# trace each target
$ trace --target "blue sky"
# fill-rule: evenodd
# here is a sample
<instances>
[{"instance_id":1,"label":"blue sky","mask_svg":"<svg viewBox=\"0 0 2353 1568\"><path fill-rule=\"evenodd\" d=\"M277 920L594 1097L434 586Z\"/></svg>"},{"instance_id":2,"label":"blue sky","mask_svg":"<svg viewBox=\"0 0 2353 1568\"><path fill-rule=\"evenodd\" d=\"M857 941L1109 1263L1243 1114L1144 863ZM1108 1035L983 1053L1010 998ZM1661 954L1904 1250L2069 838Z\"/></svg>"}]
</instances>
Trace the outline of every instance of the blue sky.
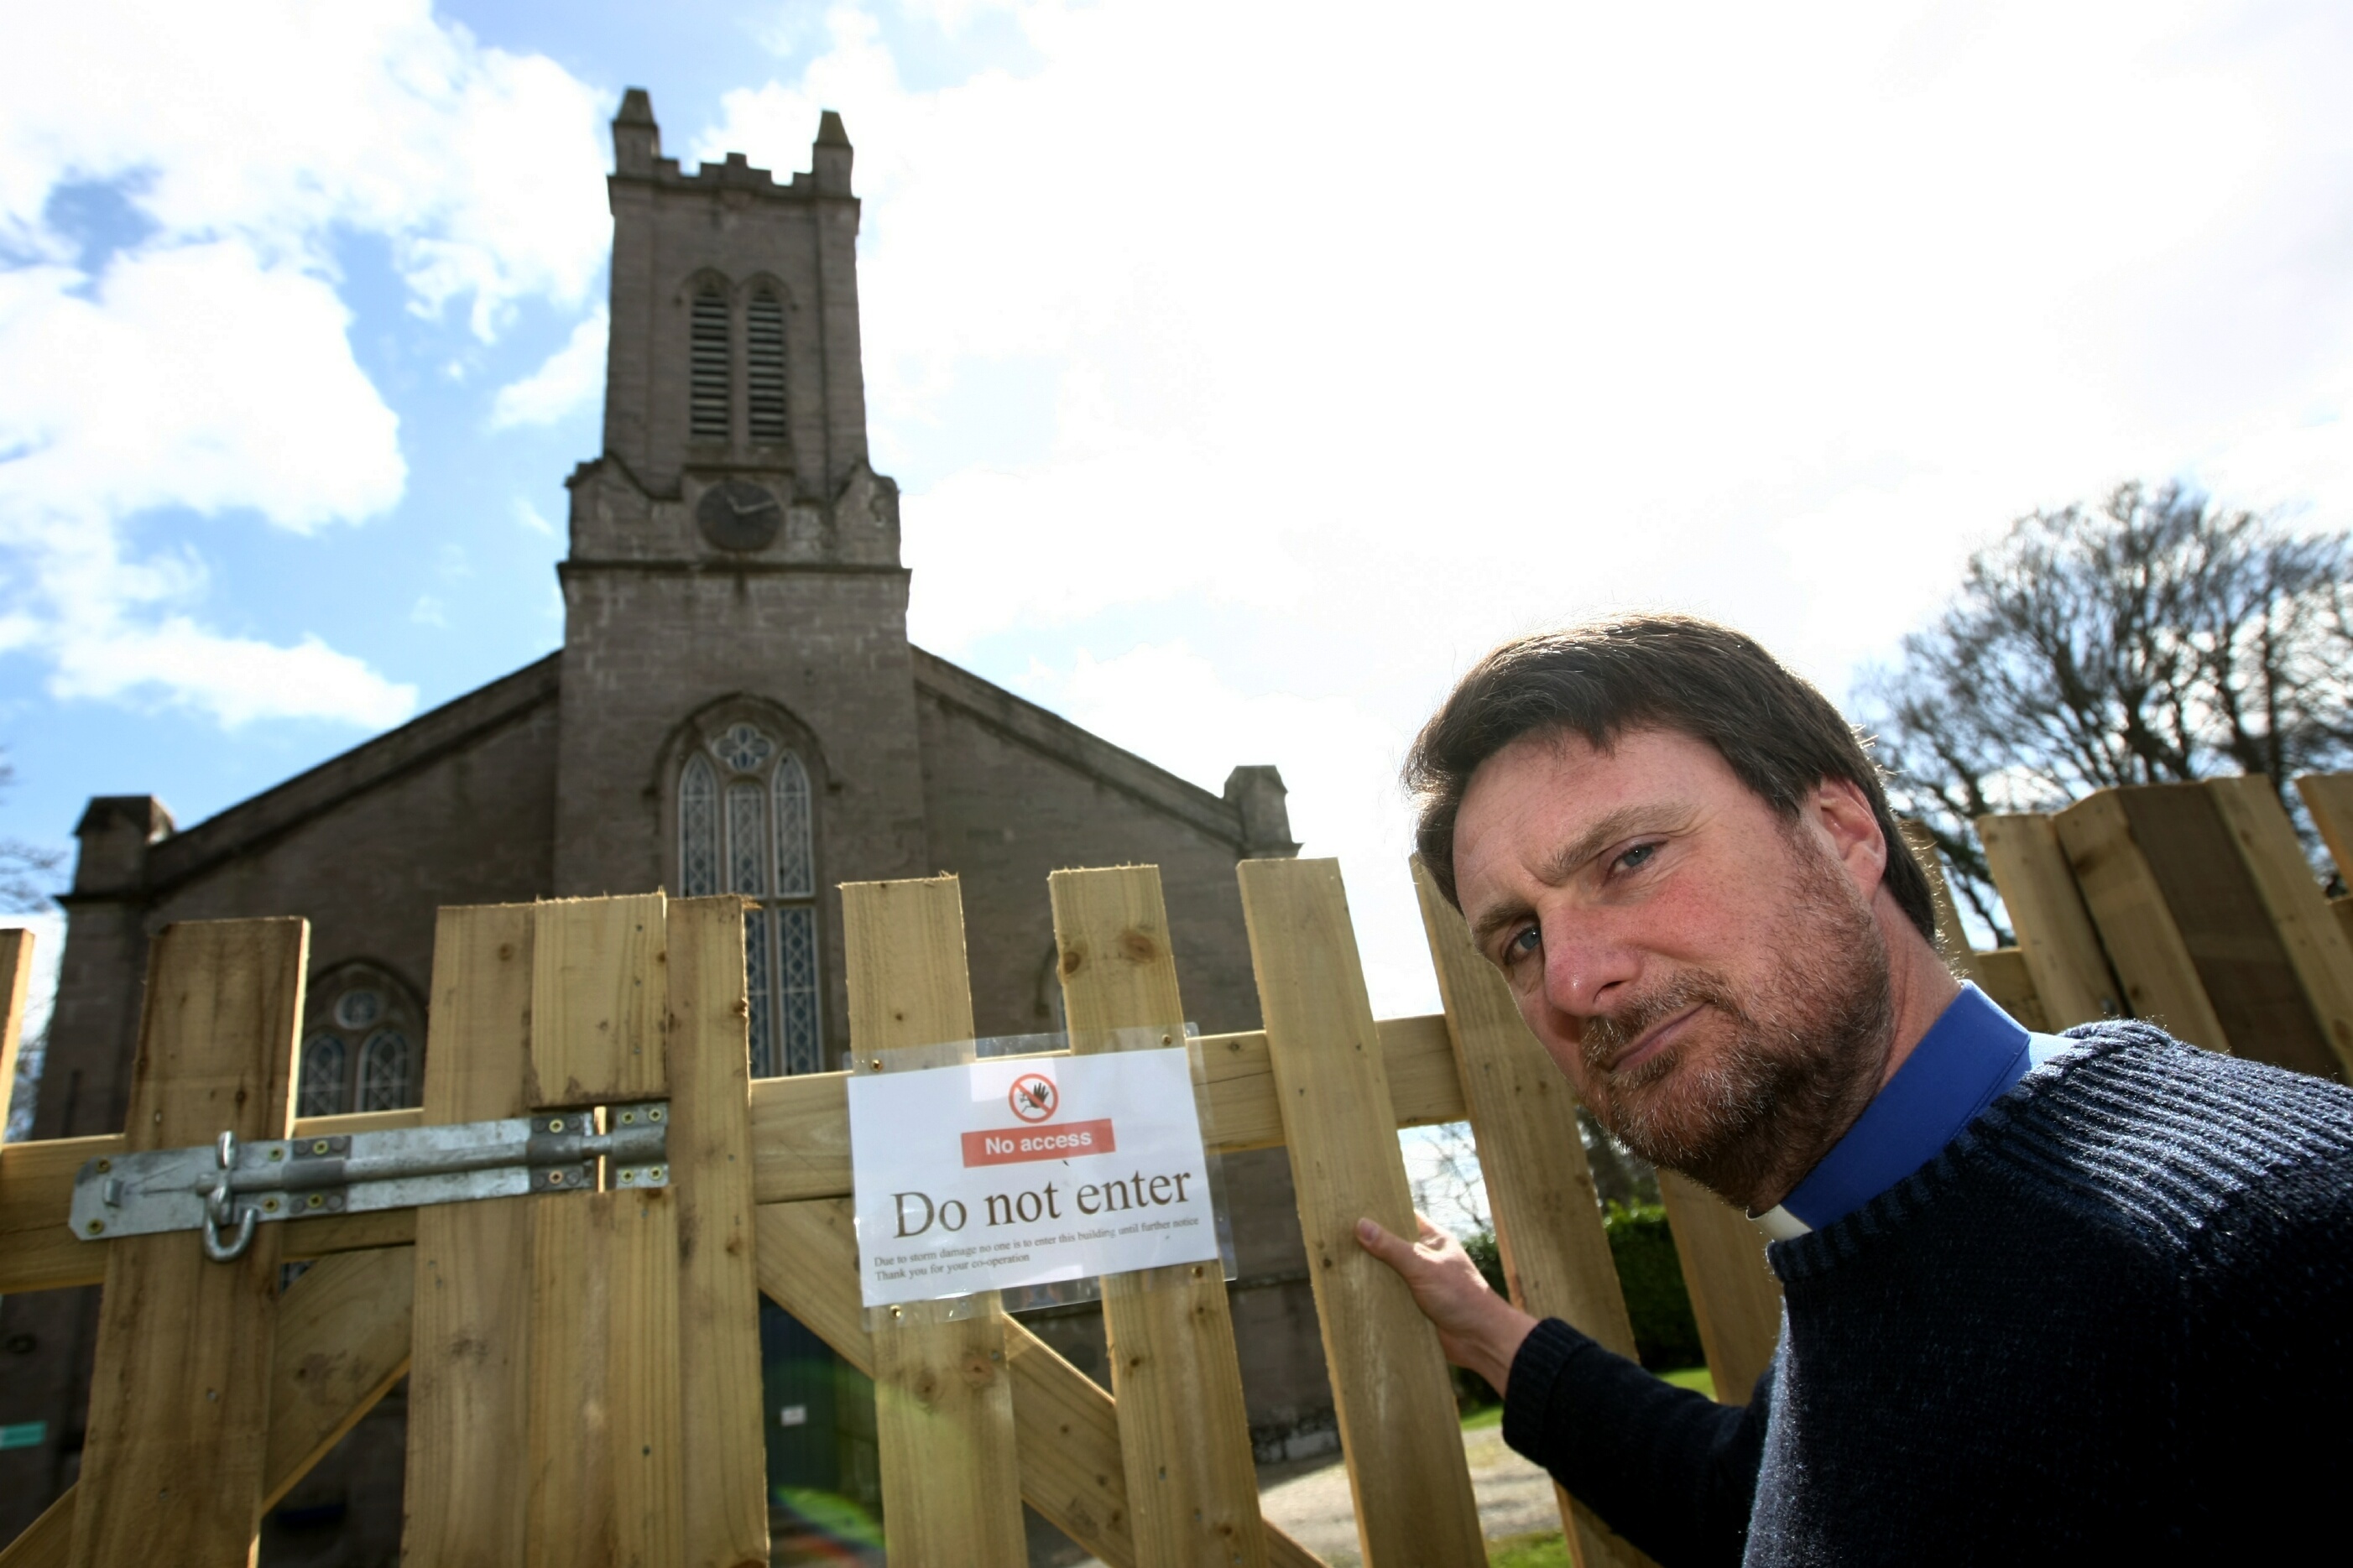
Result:
<instances>
[{"instance_id":1,"label":"blue sky","mask_svg":"<svg viewBox=\"0 0 2353 1568\"><path fill-rule=\"evenodd\" d=\"M818 107L840 109L858 148L869 404L878 466L902 482L916 639L1215 789L1234 763L1279 763L1307 852L1341 855L1384 1012L1430 1006L1393 769L1410 731L1455 671L1502 636L1601 609L1662 605L1738 621L1838 694L1949 591L1965 553L2024 510L2170 474L2334 528L2353 510L2353 127L2337 107L2353 23L2333 5L1609 8L873 0L833 5L352 4L14 8L0 23L0 733L19 780L0 803L0 834L62 847L88 795L155 792L186 825L556 647L564 476L597 449L607 118L624 86L649 88L670 153L804 168Z\"/></svg>"}]
</instances>

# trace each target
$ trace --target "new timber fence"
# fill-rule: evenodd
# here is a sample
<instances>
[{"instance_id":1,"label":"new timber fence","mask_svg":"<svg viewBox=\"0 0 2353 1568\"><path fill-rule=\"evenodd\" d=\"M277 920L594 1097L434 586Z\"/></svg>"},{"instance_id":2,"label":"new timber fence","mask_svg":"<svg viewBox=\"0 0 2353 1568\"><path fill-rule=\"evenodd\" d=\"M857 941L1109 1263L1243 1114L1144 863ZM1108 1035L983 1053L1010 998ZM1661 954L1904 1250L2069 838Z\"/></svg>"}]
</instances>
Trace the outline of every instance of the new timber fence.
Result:
<instances>
[{"instance_id":1,"label":"new timber fence","mask_svg":"<svg viewBox=\"0 0 2353 1568\"><path fill-rule=\"evenodd\" d=\"M886 1536L894 1565L1021 1563L1023 1501L1110 1564L1308 1564L1318 1559L1261 1517L1225 1285L1212 1265L1105 1280L1112 1389L1103 1390L987 1299L867 1312L860 1304L845 1074L750 1079L740 900L653 895L440 911L422 1109L299 1120L290 1114L308 932L292 919L178 924L155 939L124 1133L0 1149L0 1293L104 1284L80 1480L0 1555L0 1566L248 1563L260 1517L402 1376L409 1376L405 1560L415 1563L733 1568L768 1562L756 1300L765 1293L875 1380ZM1635 1348L1576 1127L1572 1096L1452 911L1416 871L1443 1015L1375 1020L1335 862L1274 859L1239 868L1264 1028L1201 1040L1218 1149L1287 1146L1365 1561L1379 1567L1485 1559L1443 1359L1401 1284L1354 1242L1359 1215L1411 1233L1398 1127L1468 1119L1474 1130L1512 1295L1630 1356ZM2263 780L2105 792L2052 817L1989 818L1981 826L2021 946L1952 957L2035 1027L2137 1012L2198 1043L2343 1077L2353 1059L2353 949ZM944 878L843 887L851 1047L876 1056L974 1037L958 883ZM1186 1018L1155 869L1057 872L1050 889L1072 1050ZM1772 1355L1779 1299L1756 1229L1713 1196L1672 1177L1662 1184L1716 1388L1738 1400ZM303 1217L239 1229L225 1198L190 1229L139 1230L107 1173L175 1149ZM368 1205L295 1166L328 1161L355 1184L374 1159L394 1199L414 1180L470 1201ZM2353 853L2353 776L2300 781L2330 845ZM1569 1550L1588 1566L1644 1560L1564 1495ZM0 940L7 1081L21 1017L28 938ZM312 1264L281 1289L281 1262Z\"/></svg>"}]
</instances>

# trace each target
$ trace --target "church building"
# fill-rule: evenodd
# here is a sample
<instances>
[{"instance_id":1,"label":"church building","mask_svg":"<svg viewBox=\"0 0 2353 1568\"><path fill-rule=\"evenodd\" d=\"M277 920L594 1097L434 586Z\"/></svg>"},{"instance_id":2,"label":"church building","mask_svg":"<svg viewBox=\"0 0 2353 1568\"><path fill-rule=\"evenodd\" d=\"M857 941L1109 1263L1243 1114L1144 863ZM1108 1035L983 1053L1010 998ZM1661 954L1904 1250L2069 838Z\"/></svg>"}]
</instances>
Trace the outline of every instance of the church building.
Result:
<instances>
[{"instance_id":1,"label":"church building","mask_svg":"<svg viewBox=\"0 0 2353 1568\"><path fill-rule=\"evenodd\" d=\"M1053 1031L1060 1007L1046 879L1055 868L1145 862L1160 867L1187 1007L1206 1033L1255 1028L1259 1015L1234 868L1240 859L1294 854L1276 768L1236 766L1219 795L1196 786L908 642L897 487L870 466L861 367L852 150L837 114L822 115L808 171L781 181L737 153L689 174L665 156L646 92L629 90L613 124L611 329L602 452L572 473L560 649L188 828L150 795L95 797L85 811L34 1137L56 1140L121 1129L150 939L173 921L297 914L311 921L311 973L297 1078L302 1115L417 1104L431 1037L427 990L437 907L649 890L749 896L746 965L754 1075L840 1071L849 1043L839 883L953 872L961 878L976 1024L985 1037ZM1254 1436L1267 1458L1333 1447L1329 1394L1283 1151L1224 1160L1240 1270L1230 1296ZM77 1474L97 1291L17 1296L0 1305L0 1422L40 1439L0 1451L0 1542L15 1537ZM767 1345L771 1479L777 1487L872 1498L871 1392L773 1307ZM265 1563L391 1563L399 1538L402 1411L396 1393L279 1508L264 1532ZM1054 1307L1026 1321L1107 1386L1099 1315L1089 1307Z\"/></svg>"}]
</instances>

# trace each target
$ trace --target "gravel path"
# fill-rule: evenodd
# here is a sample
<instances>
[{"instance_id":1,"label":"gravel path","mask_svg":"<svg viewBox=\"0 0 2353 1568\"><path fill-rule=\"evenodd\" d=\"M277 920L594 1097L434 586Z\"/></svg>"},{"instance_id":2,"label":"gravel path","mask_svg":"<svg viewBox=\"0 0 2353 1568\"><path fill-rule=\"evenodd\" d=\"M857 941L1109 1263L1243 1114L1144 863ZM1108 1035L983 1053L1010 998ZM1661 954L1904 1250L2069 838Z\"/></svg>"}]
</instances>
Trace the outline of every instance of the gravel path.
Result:
<instances>
[{"instance_id":1,"label":"gravel path","mask_svg":"<svg viewBox=\"0 0 2353 1568\"><path fill-rule=\"evenodd\" d=\"M1353 1503L1345 1467L1336 1454L1320 1467L1302 1472L1289 1465L1261 1479L1263 1515L1335 1568L1359 1568L1362 1560L1358 1551ZM1492 1427L1462 1434L1483 1533L1490 1541L1560 1528L1554 1491L1546 1473L1507 1448L1498 1429ZM1095 1559L1087 1559L1082 1568L1102 1568Z\"/></svg>"}]
</instances>

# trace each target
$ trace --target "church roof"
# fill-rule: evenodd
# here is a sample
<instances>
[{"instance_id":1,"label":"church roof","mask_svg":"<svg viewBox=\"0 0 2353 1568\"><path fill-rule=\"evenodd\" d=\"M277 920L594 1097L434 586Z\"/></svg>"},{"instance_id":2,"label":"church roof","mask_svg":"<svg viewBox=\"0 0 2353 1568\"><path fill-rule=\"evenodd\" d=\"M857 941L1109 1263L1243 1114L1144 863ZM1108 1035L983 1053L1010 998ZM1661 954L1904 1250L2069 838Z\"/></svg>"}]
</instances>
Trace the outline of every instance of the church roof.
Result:
<instances>
[{"instance_id":1,"label":"church roof","mask_svg":"<svg viewBox=\"0 0 2353 1568\"><path fill-rule=\"evenodd\" d=\"M1075 769L1104 784L1213 835L1244 847L1240 811L1232 803L1093 734L1081 726L921 648L911 647L918 690L960 710L1002 735Z\"/></svg>"},{"instance_id":2,"label":"church roof","mask_svg":"<svg viewBox=\"0 0 2353 1568\"><path fill-rule=\"evenodd\" d=\"M342 805L352 798L462 749L557 697L561 656L558 652L452 700L153 846L146 860L148 889L156 892L200 874Z\"/></svg>"},{"instance_id":3,"label":"church roof","mask_svg":"<svg viewBox=\"0 0 2353 1568\"><path fill-rule=\"evenodd\" d=\"M148 891L162 892L262 846L370 791L462 749L557 698L561 660L558 652L469 693L153 845L145 865ZM1233 804L934 654L910 647L917 691L954 709L993 731L1218 838L1247 849L1240 814Z\"/></svg>"}]
</instances>

